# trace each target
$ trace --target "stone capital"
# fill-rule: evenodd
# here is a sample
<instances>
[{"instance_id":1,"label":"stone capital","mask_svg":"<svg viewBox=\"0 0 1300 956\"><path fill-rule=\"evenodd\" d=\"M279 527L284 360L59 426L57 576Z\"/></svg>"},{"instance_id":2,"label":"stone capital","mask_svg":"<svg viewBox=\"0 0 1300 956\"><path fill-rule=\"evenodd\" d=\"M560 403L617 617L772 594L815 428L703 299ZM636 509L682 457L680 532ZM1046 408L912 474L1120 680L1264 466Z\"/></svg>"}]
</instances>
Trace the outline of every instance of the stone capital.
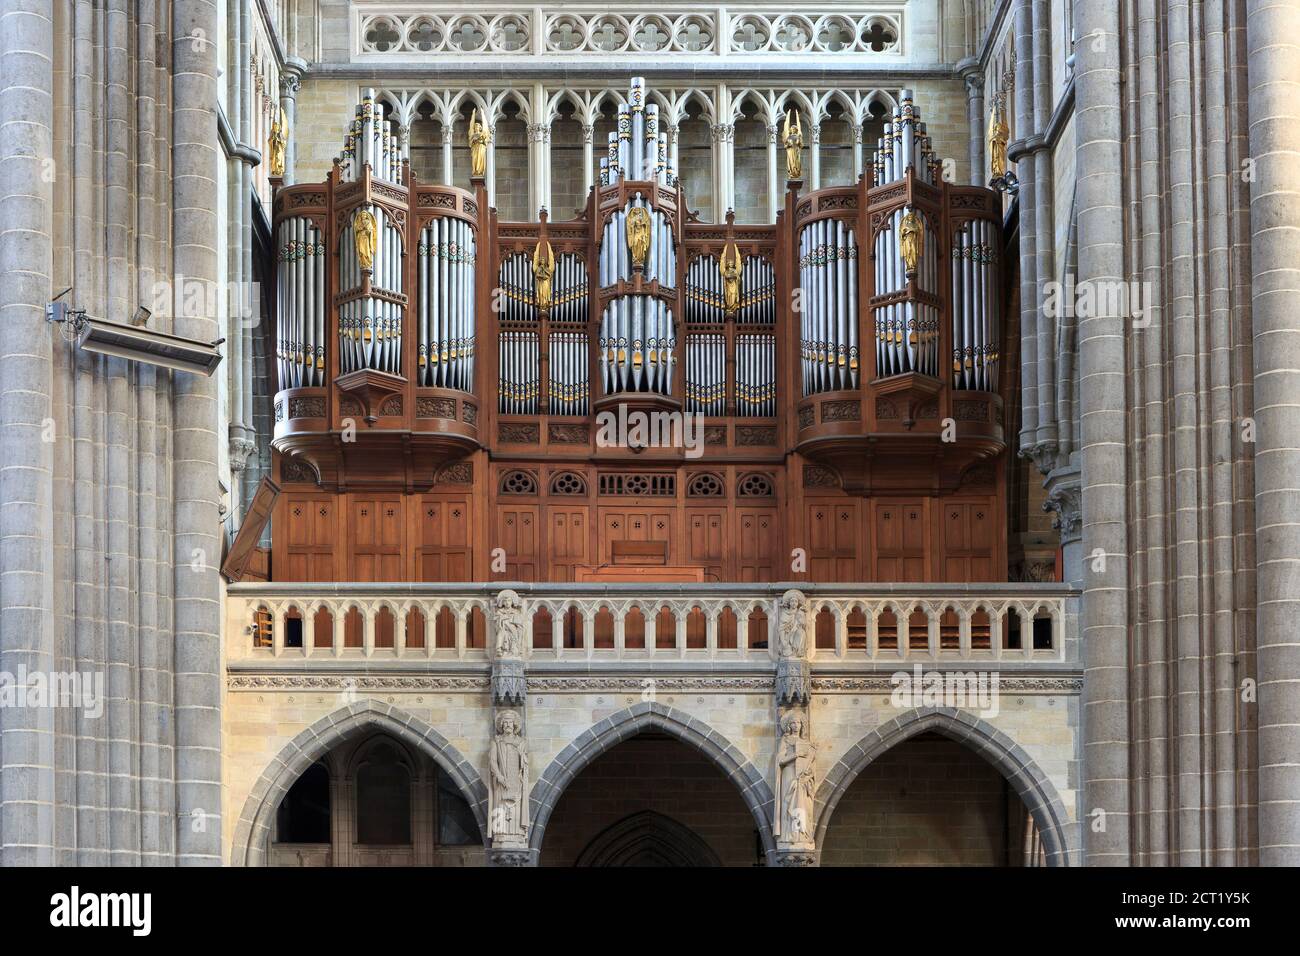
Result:
<instances>
[{"instance_id":1,"label":"stone capital","mask_svg":"<svg viewBox=\"0 0 1300 956\"><path fill-rule=\"evenodd\" d=\"M1081 539L1082 529L1082 490L1080 470L1076 465L1052 470L1043 483L1047 496L1042 510L1054 513L1053 525L1060 533L1062 545Z\"/></svg>"}]
</instances>

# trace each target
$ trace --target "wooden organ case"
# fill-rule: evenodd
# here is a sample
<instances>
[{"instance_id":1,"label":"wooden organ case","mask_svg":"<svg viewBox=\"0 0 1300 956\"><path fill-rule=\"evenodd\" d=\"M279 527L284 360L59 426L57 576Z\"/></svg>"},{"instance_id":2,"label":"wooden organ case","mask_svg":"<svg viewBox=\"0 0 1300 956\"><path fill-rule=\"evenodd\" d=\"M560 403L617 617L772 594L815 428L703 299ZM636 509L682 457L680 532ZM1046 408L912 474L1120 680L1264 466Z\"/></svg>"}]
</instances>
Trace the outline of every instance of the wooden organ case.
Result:
<instances>
[{"instance_id":1,"label":"wooden organ case","mask_svg":"<svg viewBox=\"0 0 1300 956\"><path fill-rule=\"evenodd\" d=\"M360 105L344 150L324 183L281 187L276 194L278 392L274 401L274 477L254 507L272 515L271 549L257 566L282 581L986 581L1006 578L1006 413L1014 392L1002 356L1001 202L992 190L945 183L906 90L867 173L854 185L805 193L792 181L775 225L704 224L687 211L644 81L635 78L582 217L568 222L499 223L479 178L473 192L417 182L372 93Z\"/></svg>"}]
</instances>

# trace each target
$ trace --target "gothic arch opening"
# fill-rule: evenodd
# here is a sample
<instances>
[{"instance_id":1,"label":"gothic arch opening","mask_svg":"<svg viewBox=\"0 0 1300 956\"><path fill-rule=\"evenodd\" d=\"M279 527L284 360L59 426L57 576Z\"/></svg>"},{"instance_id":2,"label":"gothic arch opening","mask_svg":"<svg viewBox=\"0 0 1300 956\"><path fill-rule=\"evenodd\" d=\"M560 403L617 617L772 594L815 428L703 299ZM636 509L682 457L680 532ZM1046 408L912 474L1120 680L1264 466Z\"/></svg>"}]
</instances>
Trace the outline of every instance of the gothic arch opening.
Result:
<instances>
[{"instance_id":1,"label":"gothic arch opening","mask_svg":"<svg viewBox=\"0 0 1300 956\"><path fill-rule=\"evenodd\" d=\"M825 831L820 858L822 866L1004 866L1043 865L1040 839L1028 809L998 770L966 746L934 732L924 732L894 746L865 767L845 790Z\"/></svg>"},{"instance_id":2,"label":"gothic arch opening","mask_svg":"<svg viewBox=\"0 0 1300 956\"><path fill-rule=\"evenodd\" d=\"M268 857L271 866L388 866L481 864L482 843L474 813L446 771L425 753L381 731L361 734L336 745L291 785L278 806Z\"/></svg>"},{"instance_id":3,"label":"gothic arch opening","mask_svg":"<svg viewBox=\"0 0 1300 956\"><path fill-rule=\"evenodd\" d=\"M705 867L724 865L707 842L690 829L667 815L651 810L630 814L597 835L578 856L575 865L582 867Z\"/></svg>"},{"instance_id":4,"label":"gothic arch opening","mask_svg":"<svg viewBox=\"0 0 1300 956\"><path fill-rule=\"evenodd\" d=\"M762 865L764 846L753 817L732 780L704 754L661 729L649 728L607 749L579 771L560 796L542 834L539 862L542 866L742 866Z\"/></svg>"},{"instance_id":5,"label":"gothic arch opening","mask_svg":"<svg viewBox=\"0 0 1300 956\"><path fill-rule=\"evenodd\" d=\"M449 741L418 717L381 702L366 699L321 718L284 746L251 788L234 829L231 856L232 865L473 865L483 860L487 791L477 772ZM358 801L372 807L371 817L389 815L394 807L406 807L407 824L379 842L366 842L376 833L386 833L383 823L358 829ZM394 791L404 774L409 786L402 796ZM328 837L320 823L321 814L328 816Z\"/></svg>"},{"instance_id":6,"label":"gothic arch opening","mask_svg":"<svg viewBox=\"0 0 1300 956\"><path fill-rule=\"evenodd\" d=\"M1078 851L1078 825L1070 819L1056 789L1028 753L1008 736L969 711L944 707L914 709L868 732L851 750L858 758L836 764L821 783L816 797L817 839L824 866L838 863L909 865L1073 865ZM970 801L968 782L983 795L965 816L955 816L945 802L949 793ZM918 817L906 836L888 832L908 812ZM909 793L924 795L920 803L888 806L888 794L905 799ZM943 858L923 861L914 857L926 854Z\"/></svg>"}]
</instances>

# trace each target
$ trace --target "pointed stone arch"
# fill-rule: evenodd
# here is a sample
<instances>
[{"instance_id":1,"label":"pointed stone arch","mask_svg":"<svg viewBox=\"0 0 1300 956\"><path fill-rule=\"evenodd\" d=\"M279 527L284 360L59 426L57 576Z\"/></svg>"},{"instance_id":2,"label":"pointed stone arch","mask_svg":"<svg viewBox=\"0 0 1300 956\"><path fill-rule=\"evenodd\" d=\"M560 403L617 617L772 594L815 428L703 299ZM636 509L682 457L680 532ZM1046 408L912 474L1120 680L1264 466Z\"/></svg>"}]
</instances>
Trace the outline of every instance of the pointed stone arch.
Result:
<instances>
[{"instance_id":1,"label":"pointed stone arch","mask_svg":"<svg viewBox=\"0 0 1300 956\"><path fill-rule=\"evenodd\" d=\"M536 854L541 849L549 817L571 782L598 757L622 742L646 730L659 730L700 751L736 786L754 821L765 852L775 848L771 825L774 800L768 782L741 751L702 721L684 712L657 702L641 702L607 717L578 736L554 758L532 788L530 795L531 825L529 829L530 848Z\"/></svg>"},{"instance_id":2,"label":"pointed stone arch","mask_svg":"<svg viewBox=\"0 0 1300 956\"><path fill-rule=\"evenodd\" d=\"M723 864L710 846L690 828L664 814L651 810L645 810L625 817L597 834L580 853L575 863L576 867L605 867L659 865L675 867L719 867Z\"/></svg>"},{"instance_id":3,"label":"pointed stone arch","mask_svg":"<svg viewBox=\"0 0 1300 956\"><path fill-rule=\"evenodd\" d=\"M486 846L487 790L477 771L449 741L424 721L400 708L375 700L363 700L324 716L295 736L270 762L251 790L235 827L231 853L231 865L263 865L270 842L276 810L291 786L307 768L344 741L366 731L382 731L430 757L455 783L472 811Z\"/></svg>"},{"instance_id":4,"label":"pointed stone arch","mask_svg":"<svg viewBox=\"0 0 1300 956\"><path fill-rule=\"evenodd\" d=\"M1006 734L970 712L950 707L924 707L911 710L873 729L848 750L826 775L817 792L814 810L817 819L816 844L821 848L836 805L859 774L884 753L912 738L926 732L937 733L969 748L997 769L1017 793L1034 820L1044 847L1047 866L1067 866L1076 864L1078 851L1077 824L1071 821L1055 788L1026 751Z\"/></svg>"}]
</instances>

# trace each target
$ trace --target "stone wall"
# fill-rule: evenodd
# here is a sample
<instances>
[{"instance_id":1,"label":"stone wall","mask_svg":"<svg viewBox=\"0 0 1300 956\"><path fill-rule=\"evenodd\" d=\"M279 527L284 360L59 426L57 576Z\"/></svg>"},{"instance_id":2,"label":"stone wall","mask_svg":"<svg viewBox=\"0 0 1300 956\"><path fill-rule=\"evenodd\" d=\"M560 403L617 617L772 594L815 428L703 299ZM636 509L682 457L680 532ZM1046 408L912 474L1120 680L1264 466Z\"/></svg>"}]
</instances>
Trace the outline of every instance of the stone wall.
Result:
<instances>
[{"instance_id":1,"label":"stone wall","mask_svg":"<svg viewBox=\"0 0 1300 956\"><path fill-rule=\"evenodd\" d=\"M777 740L772 687L746 688L762 678L737 678L735 689L708 687L706 682L666 677L647 703L648 680L533 676L524 712L535 800L539 781L550 778L561 761L579 770L568 787L580 786L580 805L595 800L596 784L579 784L594 769L597 780L625 778L640 760L621 757L620 728L633 727L649 707L661 716L656 724L639 728L661 738L641 773L645 790L661 785L663 765L691 766L690 776L723 784L701 784L704 800L722 806L721 793L730 793L738 810L712 835L700 833L722 859L746 866L753 862L755 819L738 788L753 788L743 774L753 772L770 788ZM291 743L311 727L327 726L356 709L389 711L399 726L409 718L441 735L482 781L486 780L491 711L485 677L415 676L395 679L392 691L371 691L364 682L375 679L359 673L351 677L266 677L230 675L224 704L225 812L228 821L227 860L246 834L250 796L296 752ZM818 810L839 779L848 782L868 750L880 744L882 752L926 728L953 735L986 768L995 754L1003 775L1037 774L1068 832L1074 829L1079 743L1077 692L1046 677L1004 680L997 713L970 711L960 720L944 716L937 728L908 722L928 710L894 705L889 693L849 687L814 694L810 705L812 741L817 745ZM563 828L563 855L576 855L596 833L566 822L566 787L548 808L533 806L534 821L547 817ZM613 805L600 811L612 824L621 818ZM694 829L691 822L665 808L663 812ZM483 686L456 690L458 680ZM657 798L639 809L661 809ZM736 768L724 769L724 750Z\"/></svg>"}]
</instances>

